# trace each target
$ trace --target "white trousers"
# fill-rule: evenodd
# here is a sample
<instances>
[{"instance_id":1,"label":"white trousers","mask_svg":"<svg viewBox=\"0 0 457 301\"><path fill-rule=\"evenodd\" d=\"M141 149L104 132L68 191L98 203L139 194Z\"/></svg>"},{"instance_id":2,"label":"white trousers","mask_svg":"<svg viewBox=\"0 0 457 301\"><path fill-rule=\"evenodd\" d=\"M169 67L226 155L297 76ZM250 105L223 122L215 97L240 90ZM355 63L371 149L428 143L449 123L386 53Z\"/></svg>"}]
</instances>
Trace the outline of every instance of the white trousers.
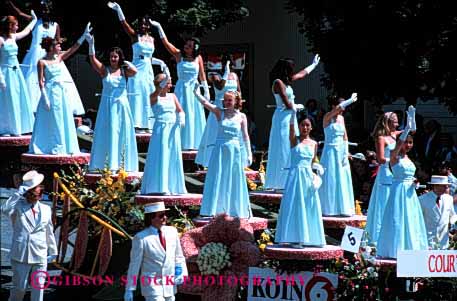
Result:
<instances>
[{"instance_id":1,"label":"white trousers","mask_svg":"<svg viewBox=\"0 0 457 301\"><path fill-rule=\"evenodd\" d=\"M12 282L13 286L10 290L10 294L9 301L22 301L24 296L31 276L35 278L33 280L35 284L30 286L32 287L31 294L31 301L43 301L43 295L44 289L38 289L43 287L47 276L43 273L37 273L37 271L47 271L47 263L35 264L30 264L22 263L11 259L11 264L13 273Z\"/></svg>"},{"instance_id":2,"label":"white trousers","mask_svg":"<svg viewBox=\"0 0 457 301\"><path fill-rule=\"evenodd\" d=\"M175 296L166 297L160 296L144 296L145 300L146 301L173 301L175 300Z\"/></svg>"}]
</instances>

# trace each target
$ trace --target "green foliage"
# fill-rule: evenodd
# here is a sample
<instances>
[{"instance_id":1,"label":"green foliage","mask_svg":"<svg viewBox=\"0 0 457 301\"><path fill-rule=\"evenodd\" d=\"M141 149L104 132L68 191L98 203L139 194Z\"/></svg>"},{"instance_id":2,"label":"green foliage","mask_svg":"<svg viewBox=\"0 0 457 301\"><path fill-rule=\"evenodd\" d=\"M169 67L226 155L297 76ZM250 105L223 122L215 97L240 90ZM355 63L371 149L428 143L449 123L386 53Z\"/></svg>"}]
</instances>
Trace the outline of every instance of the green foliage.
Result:
<instances>
[{"instance_id":1,"label":"green foliage","mask_svg":"<svg viewBox=\"0 0 457 301\"><path fill-rule=\"evenodd\" d=\"M328 76L322 78L323 83L334 92L347 94L357 90L361 96L369 98L371 102L379 104L387 103L398 97L405 97L408 102L414 103L419 96L425 100L436 97L447 105L451 111L457 112L456 92L457 64L454 58L457 45L457 19L451 1L416 0L380 1L369 0L349 1L312 1L288 0L286 6L292 12L300 13L302 20L298 25L300 32L306 35L309 50L314 53L320 53Z\"/></svg>"}]
</instances>

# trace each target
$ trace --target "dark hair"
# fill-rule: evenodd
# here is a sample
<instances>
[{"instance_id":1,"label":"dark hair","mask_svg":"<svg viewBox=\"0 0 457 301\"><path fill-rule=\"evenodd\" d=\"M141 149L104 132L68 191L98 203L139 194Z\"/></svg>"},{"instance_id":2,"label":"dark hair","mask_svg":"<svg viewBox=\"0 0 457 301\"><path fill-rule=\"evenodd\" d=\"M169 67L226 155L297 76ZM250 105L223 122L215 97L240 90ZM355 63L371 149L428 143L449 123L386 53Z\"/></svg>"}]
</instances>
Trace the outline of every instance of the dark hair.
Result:
<instances>
[{"instance_id":1,"label":"dark hair","mask_svg":"<svg viewBox=\"0 0 457 301\"><path fill-rule=\"evenodd\" d=\"M109 49L108 56L108 66L109 64L109 57L111 52L115 52L119 57L119 67L120 67L124 64L125 58L124 54L121 48L119 47L113 47Z\"/></svg>"},{"instance_id":2,"label":"dark hair","mask_svg":"<svg viewBox=\"0 0 457 301\"><path fill-rule=\"evenodd\" d=\"M61 42L61 41L54 38L48 37L44 37L41 42L40 44L43 49L47 52L49 52L51 47L56 44Z\"/></svg>"},{"instance_id":3,"label":"dark hair","mask_svg":"<svg viewBox=\"0 0 457 301\"><path fill-rule=\"evenodd\" d=\"M200 55L200 48L201 44L199 39L195 37L190 37L192 38L188 38L183 41L183 45L181 49L181 54L183 58L185 57L184 46L188 41L193 41L194 43L194 45L192 51L192 58L194 59Z\"/></svg>"},{"instance_id":4,"label":"dark hair","mask_svg":"<svg viewBox=\"0 0 457 301\"><path fill-rule=\"evenodd\" d=\"M17 18L15 16L10 16L3 16L0 22L0 34L5 36L9 35L9 27L11 23L17 22Z\"/></svg>"},{"instance_id":5,"label":"dark hair","mask_svg":"<svg viewBox=\"0 0 457 301\"><path fill-rule=\"evenodd\" d=\"M280 58L276 63L273 68L270 72L269 76L270 82L271 87L276 79L280 79L283 83L287 85L291 83L291 77L293 74L293 69L295 64L293 59L289 58Z\"/></svg>"},{"instance_id":6,"label":"dark hair","mask_svg":"<svg viewBox=\"0 0 457 301\"><path fill-rule=\"evenodd\" d=\"M147 227L151 226L151 222L156 216L156 212L151 212L153 213L145 213L144 216L144 226Z\"/></svg>"},{"instance_id":7,"label":"dark hair","mask_svg":"<svg viewBox=\"0 0 457 301\"><path fill-rule=\"evenodd\" d=\"M309 117L306 113L299 113L297 117L297 123L298 125L302 122L307 119L310 121L312 127L314 128L314 123L313 119Z\"/></svg>"},{"instance_id":8,"label":"dark hair","mask_svg":"<svg viewBox=\"0 0 457 301\"><path fill-rule=\"evenodd\" d=\"M150 33L151 25L148 20L152 18L147 14L137 19L134 23L135 23L134 28L135 26L135 30L138 34L140 31L142 23L147 25L149 29L146 31Z\"/></svg>"},{"instance_id":9,"label":"dark hair","mask_svg":"<svg viewBox=\"0 0 457 301\"><path fill-rule=\"evenodd\" d=\"M53 5L52 1L48 0L47 1L41 0L37 0L39 1L34 1L32 4L32 9L34 9L37 14L38 18L42 18L43 22L47 22L54 23L55 21L55 17L52 13Z\"/></svg>"},{"instance_id":10,"label":"dark hair","mask_svg":"<svg viewBox=\"0 0 457 301\"><path fill-rule=\"evenodd\" d=\"M335 95L330 95L328 98L328 104L331 109L332 106L336 106L340 104L344 99L344 98L339 97Z\"/></svg>"}]
</instances>

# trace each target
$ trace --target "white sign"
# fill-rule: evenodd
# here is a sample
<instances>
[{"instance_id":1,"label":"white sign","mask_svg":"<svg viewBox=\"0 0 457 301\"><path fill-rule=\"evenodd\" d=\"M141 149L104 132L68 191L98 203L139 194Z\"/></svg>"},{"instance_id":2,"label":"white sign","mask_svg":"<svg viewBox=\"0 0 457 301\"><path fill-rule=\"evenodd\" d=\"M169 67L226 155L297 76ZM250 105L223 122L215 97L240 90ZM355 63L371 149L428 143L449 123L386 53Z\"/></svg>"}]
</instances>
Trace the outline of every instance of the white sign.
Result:
<instances>
[{"instance_id":1,"label":"white sign","mask_svg":"<svg viewBox=\"0 0 457 301\"><path fill-rule=\"evenodd\" d=\"M344 250L355 253L358 253L360 245L364 230L359 228L348 226L346 226L343 236L341 244L341 248Z\"/></svg>"},{"instance_id":2,"label":"white sign","mask_svg":"<svg viewBox=\"0 0 457 301\"><path fill-rule=\"evenodd\" d=\"M416 251L410 250L397 251L397 277L457 277L457 250L418 250Z\"/></svg>"},{"instance_id":3,"label":"white sign","mask_svg":"<svg viewBox=\"0 0 457 301\"><path fill-rule=\"evenodd\" d=\"M286 274L277 274L273 269L250 267L249 274L248 301L281 300L314 301L330 301L335 299L335 290L338 284L338 276L334 274L324 272L320 273L306 272L302 272L290 275Z\"/></svg>"}]
</instances>

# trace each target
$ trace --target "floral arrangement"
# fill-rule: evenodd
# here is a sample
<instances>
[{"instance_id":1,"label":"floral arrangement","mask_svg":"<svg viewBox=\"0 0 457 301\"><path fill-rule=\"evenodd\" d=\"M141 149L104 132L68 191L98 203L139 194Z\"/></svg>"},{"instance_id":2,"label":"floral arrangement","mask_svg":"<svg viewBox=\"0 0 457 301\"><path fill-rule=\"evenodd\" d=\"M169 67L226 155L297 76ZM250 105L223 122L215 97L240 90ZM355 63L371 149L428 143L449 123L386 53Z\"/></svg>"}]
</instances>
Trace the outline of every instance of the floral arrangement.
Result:
<instances>
[{"instance_id":1,"label":"floral arrangement","mask_svg":"<svg viewBox=\"0 0 457 301\"><path fill-rule=\"evenodd\" d=\"M221 243L209 243L203 246L198 255L197 263L200 270L203 275L218 275L223 268L231 266L230 258L230 254L228 252L227 246Z\"/></svg>"},{"instance_id":2,"label":"floral arrangement","mask_svg":"<svg viewBox=\"0 0 457 301\"><path fill-rule=\"evenodd\" d=\"M274 237L274 230L266 229L261 233L261 234L259 239L257 241L259 249L263 252L265 249L267 245L273 245Z\"/></svg>"},{"instance_id":3,"label":"floral arrangement","mask_svg":"<svg viewBox=\"0 0 457 301\"><path fill-rule=\"evenodd\" d=\"M199 269L199 265L196 262L205 245L212 243L219 243L225 246L229 255L231 265L227 265L219 271L219 275L223 275L227 277L231 275L239 277L246 275L250 266L256 266L259 264L261 257L260 251L255 242L253 229L247 220L236 218L223 214L215 217L208 225L185 232L181 238L181 243L184 255L188 264L189 274L201 274L205 272ZM210 300L233 300L237 293L238 287L233 287L225 285L221 286L207 286L203 285L201 288L203 301ZM186 289L193 289L191 287Z\"/></svg>"}]
</instances>

